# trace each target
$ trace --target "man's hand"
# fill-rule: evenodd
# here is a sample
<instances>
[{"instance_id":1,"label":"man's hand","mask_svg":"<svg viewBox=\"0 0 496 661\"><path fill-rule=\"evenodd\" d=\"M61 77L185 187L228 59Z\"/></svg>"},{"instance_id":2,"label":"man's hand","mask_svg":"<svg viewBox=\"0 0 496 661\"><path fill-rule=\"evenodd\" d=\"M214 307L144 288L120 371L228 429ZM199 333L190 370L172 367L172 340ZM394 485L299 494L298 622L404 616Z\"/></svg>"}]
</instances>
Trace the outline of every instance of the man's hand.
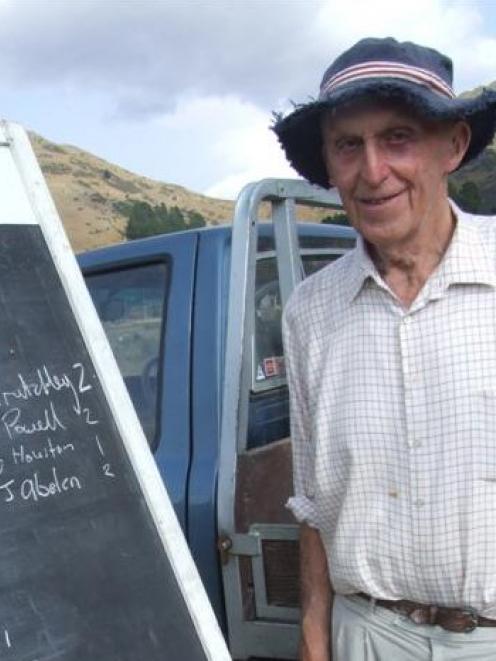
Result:
<instances>
[{"instance_id":1,"label":"man's hand","mask_svg":"<svg viewBox=\"0 0 496 661\"><path fill-rule=\"evenodd\" d=\"M303 523L300 530L300 570L302 618L301 625L301 636L299 654L300 661L331 661L331 610L333 595L325 552L319 531Z\"/></svg>"}]
</instances>

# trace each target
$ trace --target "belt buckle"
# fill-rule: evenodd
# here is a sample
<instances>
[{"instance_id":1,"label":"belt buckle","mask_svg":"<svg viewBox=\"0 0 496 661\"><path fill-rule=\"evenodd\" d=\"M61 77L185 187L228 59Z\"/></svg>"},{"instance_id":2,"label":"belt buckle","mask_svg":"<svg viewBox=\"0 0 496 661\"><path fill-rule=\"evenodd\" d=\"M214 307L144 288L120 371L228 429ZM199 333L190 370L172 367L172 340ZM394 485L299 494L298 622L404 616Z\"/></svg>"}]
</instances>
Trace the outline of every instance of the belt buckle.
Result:
<instances>
[{"instance_id":1,"label":"belt buckle","mask_svg":"<svg viewBox=\"0 0 496 661\"><path fill-rule=\"evenodd\" d=\"M408 613L408 618L418 625L430 624L439 626L444 630L456 633L463 633L468 634L475 630L479 622L479 617L476 610L469 607L457 609L444 608L430 606L425 608L415 608Z\"/></svg>"},{"instance_id":2,"label":"belt buckle","mask_svg":"<svg viewBox=\"0 0 496 661\"><path fill-rule=\"evenodd\" d=\"M460 609L439 609L436 615L435 623L445 630L450 632L467 634L473 632L479 623L479 617L476 611L468 606Z\"/></svg>"},{"instance_id":3,"label":"belt buckle","mask_svg":"<svg viewBox=\"0 0 496 661\"><path fill-rule=\"evenodd\" d=\"M461 633L470 633L474 631L478 625L479 618L477 612L473 609L468 607L464 607L466 608L460 609L461 614L467 616L469 619L469 623L465 627Z\"/></svg>"}]
</instances>

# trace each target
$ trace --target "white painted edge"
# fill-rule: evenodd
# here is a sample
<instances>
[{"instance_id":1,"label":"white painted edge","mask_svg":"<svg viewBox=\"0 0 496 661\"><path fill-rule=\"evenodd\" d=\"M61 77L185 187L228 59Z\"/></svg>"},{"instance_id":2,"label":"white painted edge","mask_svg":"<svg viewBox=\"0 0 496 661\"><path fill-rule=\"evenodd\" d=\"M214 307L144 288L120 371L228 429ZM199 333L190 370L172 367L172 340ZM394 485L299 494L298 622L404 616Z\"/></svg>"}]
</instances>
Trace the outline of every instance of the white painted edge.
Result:
<instances>
[{"instance_id":1,"label":"white painted edge","mask_svg":"<svg viewBox=\"0 0 496 661\"><path fill-rule=\"evenodd\" d=\"M37 221L24 188L23 183L13 161L12 153L10 147L10 142L4 130L4 121L0 125L0 172L2 173L0 179L0 225L20 224L25 225L30 225L37 224Z\"/></svg>"},{"instance_id":2,"label":"white painted edge","mask_svg":"<svg viewBox=\"0 0 496 661\"><path fill-rule=\"evenodd\" d=\"M205 590L170 501L163 482L147 442L111 349L90 296L26 133L20 125L3 121L3 131L10 141L14 162L19 172L36 217L44 236L95 369L140 486L193 622L208 659L212 661L231 661L231 657Z\"/></svg>"}]
</instances>

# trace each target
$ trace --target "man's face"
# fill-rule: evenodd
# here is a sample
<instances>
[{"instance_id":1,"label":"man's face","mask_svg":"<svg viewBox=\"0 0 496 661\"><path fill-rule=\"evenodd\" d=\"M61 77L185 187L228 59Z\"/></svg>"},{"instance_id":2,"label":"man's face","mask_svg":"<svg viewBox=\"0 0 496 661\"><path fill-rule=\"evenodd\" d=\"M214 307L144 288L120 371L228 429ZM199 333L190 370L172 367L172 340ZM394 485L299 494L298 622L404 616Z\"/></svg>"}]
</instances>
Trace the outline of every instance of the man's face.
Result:
<instances>
[{"instance_id":1,"label":"man's face","mask_svg":"<svg viewBox=\"0 0 496 661\"><path fill-rule=\"evenodd\" d=\"M379 248L418 246L427 241L436 233L436 220L443 215L447 194L447 174L456 168L463 157L469 140L469 127L463 122L440 123L426 122L397 107L361 106L342 110L334 116L326 115L322 122L324 159L326 163L330 182L337 187L351 223L369 243Z\"/></svg>"}]
</instances>

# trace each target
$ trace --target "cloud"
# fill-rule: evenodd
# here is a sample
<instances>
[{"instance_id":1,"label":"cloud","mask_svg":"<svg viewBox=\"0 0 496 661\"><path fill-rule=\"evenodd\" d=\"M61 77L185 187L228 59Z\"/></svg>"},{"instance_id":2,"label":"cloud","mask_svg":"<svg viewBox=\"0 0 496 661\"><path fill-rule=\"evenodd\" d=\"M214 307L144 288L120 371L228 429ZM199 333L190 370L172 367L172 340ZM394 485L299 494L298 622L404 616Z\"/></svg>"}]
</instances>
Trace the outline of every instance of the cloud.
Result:
<instances>
[{"instance_id":1,"label":"cloud","mask_svg":"<svg viewBox=\"0 0 496 661\"><path fill-rule=\"evenodd\" d=\"M225 124L222 131L210 145L212 152L212 158L217 162L224 163L228 174L206 188L205 193L215 197L234 198L246 183L268 177L293 178L297 176L295 171L289 166L278 144L275 134L270 130L267 114L252 104L246 103L242 104L231 98L229 108L224 107L225 112L223 116Z\"/></svg>"},{"instance_id":2,"label":"cloud","mask_svg":"<svg viewBox=\"0 0 496 661\"><path fill-rule=\"evenodd\" d=\"M416 0L412 2L397 2L393 0L375 0L372 4L366 0L356 0L352 3L327 4L321 10L321 24L326 25L333 19L335 24L339 25L340 33L346 36L346 47L364 36L393 36L402 41L409 40L435 48L449 55L455 63L455 86L460 92L473 87L491 82L496 78L494 63L496 55L496 39L494 35L494 25L484 19L482 11L488 10L482 3L444 0Z\"/></svg>"},{"instance_id":3,"label":"cloud","mask_svg":"<svg viewBox=\"0 0 496 661\"><path fill-rule=\"evenodd\" d=\"M47 85L104 90L114 98L116 114L131 118L140 118L173 111L182 95L207 96L235 95L266 109L283 104L290 97L299 100L316 93L322 71L339 52L364 36L393 36L443 48L455 58L462 83L474 85L492 80L496 40L481 15L481 4L449 0L418 0L411 2L355 0L350 2L331 0L280 1L230 0L191 0L187 2L73 0L69 3L4 0L0 5L0 74L3 80L19 86Z\"/></svg>"},{"instance_id":4,"label":"cloud","mask_svg":"<svg viewBox=\"0 0 496 661\"><path fill-rule=\"evenodd\" d=\"M270 120L267 113L251 103L242 101L234 96L195 99L184 98L179 104L175 113L164 116L155 123L158 135L175 136L171 151L175 155L173 166L176 176L181 170L185 178L194 176L202 171L204 183L202 189L208 195L227 198L234 198L246 183L269 176L296 177L295 173L286 162L275 135L270 129ZM177 155L182 152L178 160Z\"/></svg>"},{"instance_id":5,"label":"cloud","mask_svg":"<svg viewBox=\"0 0 496 661\"><path fill-rule=\"evenodd\" d=\"M364 36L391 36L430 45L450 54L455 62L456 88L461 91L495 79L496 43L492 3L457 0L247 0L46 0L0 0L0 108L54 139L60 138L91 150L140 173L221 195L234 194L245 181L270 175L288 176L292 173L268 128L272 109L288 109L290 99L300 102L317 93L322 73L337 54Z\"/></svg>"},{"instance_id":6,"label":"cloud","mask_svg":"<svg viewBox=\"0 0 496 661\"><path fill-rule=\"evenodd\" d=\"M98 89L106 89L116 97L119 111L134 116L172 110L185 92L197 96L231 94L267 106L291 89L283 84L302 67L301 53L307 63L315 55L313 43L314 21L325 0L308 0L304 2L254 2L250 0L169 2L114 0L110 2L91 0L73 0L69 3L45 2L41 13L38 0L24 0L20 3L11 0L0 6L0 73L3 79L19 85L91 85Z\"/></svg>"}]
</instances>

